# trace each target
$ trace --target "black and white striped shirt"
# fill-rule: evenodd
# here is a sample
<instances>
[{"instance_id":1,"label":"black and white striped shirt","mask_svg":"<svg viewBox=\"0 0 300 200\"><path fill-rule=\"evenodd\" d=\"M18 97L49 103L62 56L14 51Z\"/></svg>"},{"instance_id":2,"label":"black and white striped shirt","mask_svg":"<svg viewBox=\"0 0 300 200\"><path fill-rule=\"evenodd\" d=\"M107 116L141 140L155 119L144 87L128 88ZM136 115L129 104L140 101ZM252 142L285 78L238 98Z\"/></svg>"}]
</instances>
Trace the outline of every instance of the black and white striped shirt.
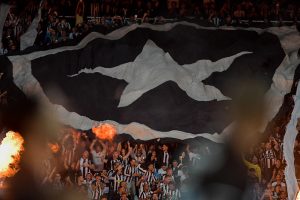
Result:
<instances>
[{"instance_id":1,"label":"black and white striped shirt","mask_svg":"<svg viewBox=\"0 0 300 200\"><path fill-rule=\"evenodd\" d=\"M266 150L263 157L264 158L264 162L265 168L269 169L273 168L272 167L275 163L276 158L275 154L273 150Z\"/></svg>"},{"instance_id":2,"label":"black and white striped shirt","mask_svg":"<svg viewBox=\"0 0 300 200\"><path fill-rule=\"evenodd\" d=\"M165 194L167 198L167 199L174 200L179 200L181 197L180 191L177 189L175 190L167 190L169 191Z\"/></svg>"},{"instance_id":3,"label":"black and white striped shirt","mask_svg":"<svg viewBox=\"0 0 300 200\"><path fill-rule=\"evenodd\" d=\"M159 199L165 198L167 193L169 192L169 186L167 184L161 183L160 183L159 187L162 192L163 193L159 194Z\"/></svg>"},{"instance_id":4,"label":"black and white striped shirt","mask_svg":"<svg viewBox=\"0 0 300 200\"><path fill-rule=\"evenodd\" d=\"M125 180L127 183L131 183L132 182L134 177L133 178L133 174L137 173L137 168L130 165L126 165L125 169L124 170Z\"/></svg>"},{"instance_id":5,"label":"black and white striped shirt","mask_svg":"<svg viewBox=\"0 0 300 200\"><path fill-rule=\"evenodd\" d=\"M113 159L111 160L110 161L110 169L113 170L115 164L117 163L121 163L121 160L119 159Z\"/></svg>"},{"instance_id":6,"label":"black and white striped shirt","mask_svg":"<svg viewBox=\"0 0 300 200\"><path fill-rule=\"evenodd\" d=\"M64 157L65 161L65 163L69 166L71 165L74 160L75 155L75 151L74 147L73 149L67 149L63 148L63 152L62 153Z\"/></svg>"},{"instance_id":7,"label":"black and white striped shirt","mask_svg":"<svg viewBox=\"0 0 300 200\"><path fill-rule=\"evenodd\" d=\"M96 186L96 189L92 191L92 200L99 200L102 195L104 194L102 189L100 185L98 183Z\"/></svg>"},{"instance_id":8,"label":"black and white striped shirt","mask_svg":"<svg viewBox=\"0 0 300 200\"><path fill-rule=\"evenodd\" d=\"M148 182L150 185L156 181L156 179L153 172L148 171L144 174L146 182Z\"/></svg>"},{"instance_id":9,"label":"black and white striped shirt","mask_svg":"<svg viewBox=\"0 0 300 200\"><path fill-rule=\"evenodd\" d=\"M113 178L113 191L116 192L117 192L121 184L121 182L125 181L125 176L121 174L117 174L111 178Z\"/></svg>"},{"instance_id":10,"label":"black and white striped shirt","mask_svg":"<svg viewBox=\"0 0 300 200\"><path fill-rule=\"evenodd\" d=\"M140 193L139 196L140 199L150 199L152 197L153 193L154 192L150 191L147 192L144 191Z\"/></svg>"},{"instance_id":11,"label":"black and white striped shirt","mask_svg":"<svg viewBox=\"0 0 300 200\"><path fill-rule=\"evenodd\" d=\"M124 158L121 154L120 156L121 160L121 164L124 166L125 166L129 164L129 160L128 156L125 160Z\"/></svg>"},{"instance_id":12,"label":"black and white striped shirt","mask_svg":"<svg viewBox=\"0 0 300 200\"><path fill-rule=\"evenodd\" d=\"M168 152L163 152L163 162L162 160L163 164L165 164L167 167L169 165L169 161L170 157Z\"/></svg>"},{"instance_id":13,"label":"black and white striped shirt","mask_svg":"<svg viewBox=\"0 0 300 200\"><path fill-rule=\"evenodd\" d=\"M147 182L143 181L145 182L141 182L139 188L138 194L141 195L141 194L144 190L144 184Z\"/></svg>"},{"instance_id":14,"label":"black and white striped shirt","mask_svg":"<svg viewBox=\"0 0 300 200\"><path fill-rule=\"evenodd\" d=\"M85 167L84 164L91 164L91 161L89 159L85 159L81 157L79 161L80 167L80 171L84 179L85 179L87 174L92 172L90 170L90 169L89 167Z\"/></svg>"}]
</instances>

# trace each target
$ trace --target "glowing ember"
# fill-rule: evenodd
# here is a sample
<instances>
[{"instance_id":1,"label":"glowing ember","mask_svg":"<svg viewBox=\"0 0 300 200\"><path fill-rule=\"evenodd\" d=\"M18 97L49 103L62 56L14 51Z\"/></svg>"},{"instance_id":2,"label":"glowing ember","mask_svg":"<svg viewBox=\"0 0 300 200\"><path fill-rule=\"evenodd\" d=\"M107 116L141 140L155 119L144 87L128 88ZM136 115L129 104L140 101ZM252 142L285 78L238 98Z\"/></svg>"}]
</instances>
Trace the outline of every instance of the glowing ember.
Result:
<instances>
[{"instance_id":1,"label":"glowing ember","mask_svg":"<svg viewBox=\"0 0 300 200\"><path fill-rule=\"evenodd\" d=\"M50 148L53 153L57 153L58 152L60 148L58 144L57 143L53 144L52 143L48 143L49 148Z\"/></svg>"},{"instance_id":2,"label":"glowing ember","mask_svg":"<svg viewBox=\"0 0 300 200\"><path fill-rule=\"evenodd\" d=\"M114 126L110 124L105 123L103 124L98 125L100 126L94 127L93 126L92 131L96 136L98 138L104 140L108 140L112 141L115 136L117 132L115 127Z\"/></svg>"},{"instance_id":3,"label":"glowing ember","mask_svg":"<svg viewBox=\"0 0 300 200\"><path fill-rule=\"evenodd\" d=\"M6 136L2 141L0 145L0 178L11 177L15 175L19 170L20 168L19 163L21 158L21 154L24 150L23 144L24 140L20 134L12 131L6 132Z\"/></svg>"}]
</instances>

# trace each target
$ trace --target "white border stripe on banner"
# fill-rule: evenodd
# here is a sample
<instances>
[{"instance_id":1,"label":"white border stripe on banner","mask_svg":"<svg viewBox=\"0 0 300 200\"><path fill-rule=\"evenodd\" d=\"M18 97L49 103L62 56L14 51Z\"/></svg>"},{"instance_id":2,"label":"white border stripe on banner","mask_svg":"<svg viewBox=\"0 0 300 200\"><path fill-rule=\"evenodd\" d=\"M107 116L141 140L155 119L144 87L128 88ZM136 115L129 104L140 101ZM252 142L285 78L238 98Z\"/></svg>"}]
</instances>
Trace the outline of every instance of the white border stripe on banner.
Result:
<instances>
[{"instance_id":1,"label":"white border stripe on banner","mask_svg":"<svg viewBox=\"0 0 300 200\"><path fill-rule=\"evenodd\" d=\"M295 174L294 155L294 148L296 137L298 133L296 129L297 121L298 123L298 118L300 118L300 84L298 84L296 96L294 96L294 100L295 104L291 117L291 119L287 126L286 131L284 138L283 148L284 152L284 157L286 161L287 165L285 169L286 182L289 199L290 200L294 200L296 196L299 189L297 181Z\"/></svg>"}]
</instances>

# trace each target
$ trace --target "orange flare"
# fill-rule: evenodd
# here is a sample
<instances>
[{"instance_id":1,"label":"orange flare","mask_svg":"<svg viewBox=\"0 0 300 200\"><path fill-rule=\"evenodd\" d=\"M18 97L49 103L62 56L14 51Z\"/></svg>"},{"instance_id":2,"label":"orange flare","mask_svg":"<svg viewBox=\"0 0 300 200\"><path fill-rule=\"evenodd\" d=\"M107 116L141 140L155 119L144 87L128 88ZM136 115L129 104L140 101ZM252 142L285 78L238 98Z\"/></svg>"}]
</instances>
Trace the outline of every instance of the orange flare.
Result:
<instances>
[{"instance_id":1,"label":"orange flare","mask_svg":"<svg viewBox=\"0 0 300 200\"><path fill-rule=\"evenodd\" d=\"M296 200L300 200L300 191L298 191L297 195Z\"/></svg>"},{"instance_id":2,"label":"orange flare","mask_svg":"<svg viewBox=\"0 0 300 200\"><path fill-rule=\"evenodd\" d=\"M24 140L20 134L12 131L10 131L6 133L6 137L4 138L0 144L0 178L11 177L15 175L19 170L20 169L19 162L20 164L21 155L24 150L23 143L24 145Z\"/></svg>"},{"instance_id":3,"label":"orange flare","mask_svg":"<svg viewBox=\"0 0 300 200\"><path fill-rule=\"evenodd\" d=\"M53 153L57 153L58 152L60 148L58 144L57 143L53 144L52 143L48 143L49 148L50 148Z\"/></svg>"},{"instance_id":4,"label":"orange flare","mask_svg":"<svg viewBox=\"0 0 300 200\"><path fill-rule=\"evenodd\" d=\"M117 132L115 127L114 126L110 124L104 123L92 128L92 132L95 134L97 138L104 140L108 140L112 141L115 136Z\"/></svg>"}]
</instances>

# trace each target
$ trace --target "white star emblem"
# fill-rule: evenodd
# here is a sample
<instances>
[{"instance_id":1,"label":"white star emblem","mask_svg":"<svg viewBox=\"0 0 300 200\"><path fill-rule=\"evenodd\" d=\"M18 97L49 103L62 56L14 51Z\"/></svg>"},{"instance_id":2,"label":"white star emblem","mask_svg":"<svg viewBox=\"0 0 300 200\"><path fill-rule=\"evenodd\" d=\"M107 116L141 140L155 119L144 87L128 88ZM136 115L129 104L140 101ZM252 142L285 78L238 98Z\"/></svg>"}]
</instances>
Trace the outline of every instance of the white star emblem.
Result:
<instances>
[{"instance_id":1,"label":"white star emblem","mask_svg":"<svg viewBox=\"0 0 300 200\"><path fill-rule=\"evenodd\" d=\"M199 101L224 100L231 99L223 95L220 90L213 86L203 84L202 81L209 77L214 72L221 72L227 70L234 60L238 57L252 52L241 52L233 56L221 59L215 62L208 60L200 60L191 64L180 65L169 55L171 54L165 52L152 41L148 39L141 53L137 56L133 62L125 63L113 68L96 67L95 69L90 69L86 68L81 70L76 74L71 76L76 76L82 73L100 73L104 75L123 80L129 83L123 92L119 103L119 107L124 107L129 105L135 101L146 92L168 81L173 81L192 98Z\"/></svg>"}]
</instances>

